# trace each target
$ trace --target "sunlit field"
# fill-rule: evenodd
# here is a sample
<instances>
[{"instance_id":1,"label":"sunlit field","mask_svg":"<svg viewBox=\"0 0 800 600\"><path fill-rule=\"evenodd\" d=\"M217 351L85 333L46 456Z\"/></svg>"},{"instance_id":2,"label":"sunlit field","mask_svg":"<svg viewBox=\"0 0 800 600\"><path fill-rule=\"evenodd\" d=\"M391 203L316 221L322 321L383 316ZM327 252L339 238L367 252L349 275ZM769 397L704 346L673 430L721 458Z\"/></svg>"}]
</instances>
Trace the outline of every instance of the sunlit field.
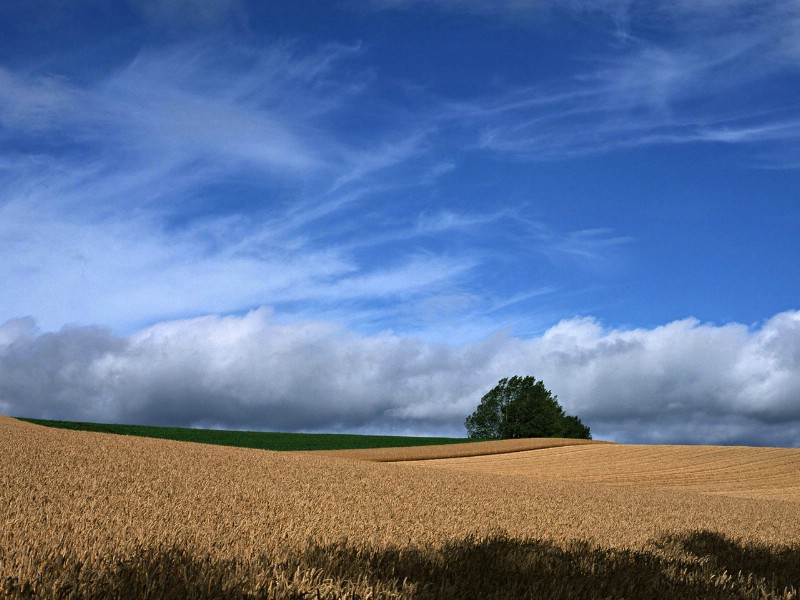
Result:
<instances>
[{"instance_id":1,"label":"sunlit field","mask_svg":"<svg viewBox=\"0 0 800 600\"><path fill-rule=\"evenodd\" d=\"M626 485L644 488L675 490L689 490L705 495L794 501L800 498L800 449L703 446L635 445L607 444L603 445L557 447L506 454L432 460L425 465L464 472L495 474L550 480Z\"/></svg>"},{"instance_id":2,"label":"sunlit field","mask_svg":"<svg viewBox=\"0 0 800 600\"><path fill-rule=\"evenodd\" d=\"M277 452L49 428L0 417L0 592L9 598L537 598L608 597L797 598L800 587L800 450L781 449L619 445L570 440L528 440L529 447L486 443L484 455L465 456L455 443L445 456L407 449L329 452Z\"/></svg>"}]
</instances>

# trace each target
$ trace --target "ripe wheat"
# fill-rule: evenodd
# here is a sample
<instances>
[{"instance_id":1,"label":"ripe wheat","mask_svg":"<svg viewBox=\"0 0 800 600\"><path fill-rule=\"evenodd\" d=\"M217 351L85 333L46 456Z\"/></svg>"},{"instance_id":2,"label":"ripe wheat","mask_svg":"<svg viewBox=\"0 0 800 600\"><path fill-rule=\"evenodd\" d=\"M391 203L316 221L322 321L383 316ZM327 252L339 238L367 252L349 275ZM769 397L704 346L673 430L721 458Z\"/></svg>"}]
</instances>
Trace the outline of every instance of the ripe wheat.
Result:
<instances>
[{"instance_id":1,"label":"ripe wheat","mask_svg":"<svg viewBox=\"0 0 800 600\"><path fill-rule=\"evenodd\" d=\"M579 447L565 446L509 454L457 457L428 461L426 466L478 473L498 474L589 483L603 483L689 490L704 494L714 494L736 497L769 499L800 503L800 449L704 446L632 445L606 444Z\"/></svg>"},{"instance_id":2,"label":"ripe wheat","mask_svg":"<svg viewBox=\"0 0 800 600\"><path fill-rule=\"evenodd\" d=\"M462 471L430 462L380 463L317 454L283 453L52 429L0 417L0 595L11 598L384 598L755 597L796 598L800 583L800 508L794 499L734 497L681 488L560 477L556 468L545 476ZM625 446L589 444L571 450L619 448L623 458ZM570 448L533 451L553 454Z\"/></svg>"},{"instance_id":3,"label":"ripe wheat","mask_svg":"<svg viewBox=\"0 0 800 600\"><path fill-rule=\"evenodd\" d=\"M477 442L471 442L441 445L385 448L314 451L320 454L331 457L351 458L375 462L390 462L413 461L507 454L526 451L577 445L600 444L608 443L594 440L563 438L527 438Z\"/></svg>"}]
</instances>

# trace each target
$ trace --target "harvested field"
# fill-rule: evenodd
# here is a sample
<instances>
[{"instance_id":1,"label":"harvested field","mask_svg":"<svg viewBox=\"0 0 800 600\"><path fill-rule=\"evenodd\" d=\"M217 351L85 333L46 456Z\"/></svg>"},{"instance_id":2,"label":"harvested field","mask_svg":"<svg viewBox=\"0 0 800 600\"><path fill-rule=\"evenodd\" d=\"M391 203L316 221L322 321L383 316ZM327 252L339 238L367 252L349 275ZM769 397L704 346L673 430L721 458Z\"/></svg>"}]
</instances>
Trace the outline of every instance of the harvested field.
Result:
<instances>
[{"instance_id":1,"label":"harvested field","mask_svg":"<svg viewBox=\"0 0 800 600\"><path fill-rule=\"evenodd\" d=\"M800 521L794 497L757 498L711 495L693 489L536 476L463 471L432 463L377 463L317 454L284 453L53 429L0 417L0 594L13 598L95 597L206 598L389 598L754 597L796 598L800 583ZM591 444L573 449L622 448L626 446Z\"/></svg>"},{"instance_id":2,"label":"harvested field","mask_svg":"<svg viewBox=\"0 0 800 600\"><path fill-rule=\"evenodd\" d=\"M488 456L458 457L428 461L427 466L467 472L529 477L551 480L628 485L639 487L691 490L701 494L711 494L750 498L770 499L800 503L800 449L703 446L633 445L603 445L558 447Z\"/></svg>"},{"instance_id":3,"label":"harvested field","mask_svg":"<svg viewBox=\"0 0 800 600\"><path fill-rule=\"evenodd\" d=\"M375 462L394 462L457 458L496 455L567 446L591 444L607 444L607 442L592 440L564 438L530 438L520 439L425 446L322 451L321 454L331 457L350 458Z\"/></svg>"}]
</instances>

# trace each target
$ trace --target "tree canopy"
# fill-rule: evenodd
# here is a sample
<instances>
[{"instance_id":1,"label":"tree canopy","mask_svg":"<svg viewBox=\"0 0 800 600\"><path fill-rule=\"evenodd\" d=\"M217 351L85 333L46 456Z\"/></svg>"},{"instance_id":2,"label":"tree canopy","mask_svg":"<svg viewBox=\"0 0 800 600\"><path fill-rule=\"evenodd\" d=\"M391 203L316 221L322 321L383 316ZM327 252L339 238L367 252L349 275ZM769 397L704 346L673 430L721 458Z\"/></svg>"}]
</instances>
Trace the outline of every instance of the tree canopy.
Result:
<instances>
[{"instance_id":1,"label":"tree canopy","mask_svg":"<svg viewBox=\"0 0 800 600\"><path fill-rule=\"evenodd\" d=\"M465 421L468 437L474 439L502 439L536 437L557 437L591 439L590 428L584 425L577 416L566 415L557 398L546 389L543 382L531 376L515 377L501 379L497 385L482 398L477 408Z\"/></svg>"}]
</instances>

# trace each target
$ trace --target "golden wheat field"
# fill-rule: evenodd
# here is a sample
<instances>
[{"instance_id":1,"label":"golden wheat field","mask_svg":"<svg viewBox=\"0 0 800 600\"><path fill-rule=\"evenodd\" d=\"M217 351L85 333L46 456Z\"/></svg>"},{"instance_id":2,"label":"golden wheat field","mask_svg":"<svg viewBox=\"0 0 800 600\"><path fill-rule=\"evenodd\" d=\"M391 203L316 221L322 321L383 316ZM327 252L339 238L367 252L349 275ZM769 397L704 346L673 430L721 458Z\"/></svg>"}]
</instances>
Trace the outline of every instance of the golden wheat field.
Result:
<instances>
[{"instance_id":1,"label":"golden wheat field","mask_svg":"<svg viewBox=\"0 0 800 600\"><path fill-rule=\"evenodd\" d=\"M351 456L317 453L281 453L46 428L0 417L0 595L11 598L762 598L797 598L800 585L800 509L797 481L800 470L800 450L645 446L594 443L525 449L519 446L501 454L409 461L408 451Z\"/></svg>"},{"instance_id":2,"label":"golden wheat field","mask_svg":"<svg viewBox=\"0 0 800 600\"><path fill-rule=\"evenodd\" d=\"M496 455L477 455L428 461L426 466L468 472L507 475L566 481L628 485L643 487L691 490L701 494L723 495L733 497L769 499L781 501L800 502L800 449L703 446L631 445L603 444L604 445L554 447Z\"/></svg>"},{"instance_id":3,"label":"golden wheat field","mask_svg":"<svg viewBox=\"0 0 800 600\"><path fill-rule=\"evenodd\" d=\"M349 458L377 462L421 461L425 460L458 458L506 454L559 447L607 443L602 441L579 439L555 438L527 438L525 439L516 439L489 441L478 443L474 442L440 445L389 448L313 451L313 453L331 457Z\"/></svg>"}]
</instances>

